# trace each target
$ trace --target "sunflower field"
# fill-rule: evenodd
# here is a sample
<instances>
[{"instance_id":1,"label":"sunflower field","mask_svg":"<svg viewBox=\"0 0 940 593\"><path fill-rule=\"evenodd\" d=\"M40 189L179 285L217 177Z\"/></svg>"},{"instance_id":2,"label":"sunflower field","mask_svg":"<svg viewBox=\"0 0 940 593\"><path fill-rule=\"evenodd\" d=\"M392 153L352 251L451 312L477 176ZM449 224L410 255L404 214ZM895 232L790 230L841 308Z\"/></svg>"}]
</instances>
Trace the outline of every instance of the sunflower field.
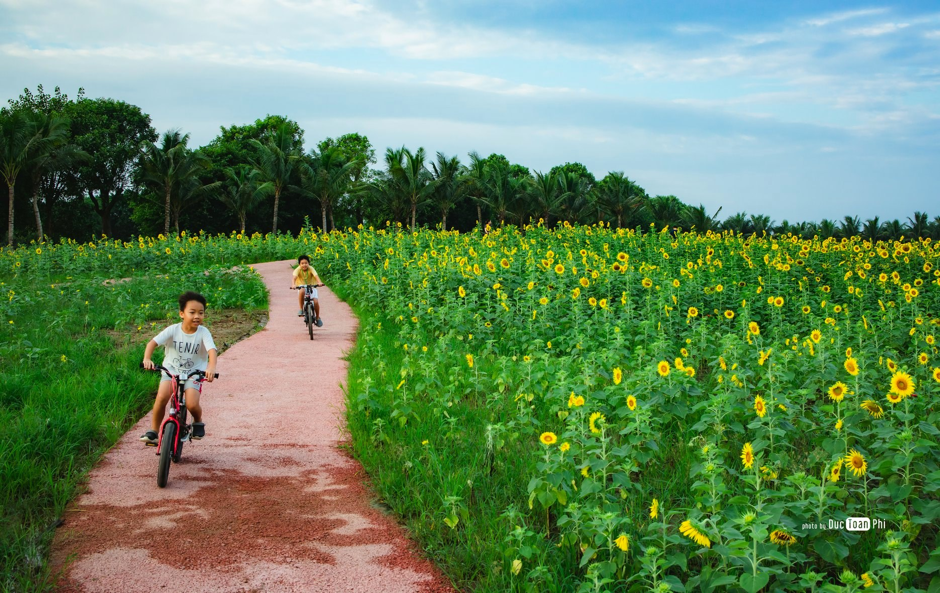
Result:
<instances>
[{"instance_id":1,"label":"sunflower field","mask_svg":"<svg viewBox=\"0 0 940 593\"><path fill-rule=\"evenodd\" d=\"M411 232L391 227L322 234L153 238L0 250L0 271L9 274L54 274L62 270L164 271L179 266L222 266L286 258L308 251L325 282L353 305L362 323L350 364L346 415L354 451L370 474L374 489L460 589L479 591L895 591L940 591L940 442L940 353L940 249L928 239L892 242L661 232L589 227L508 227L487 233Z\"/></svg>"}]
</instances>

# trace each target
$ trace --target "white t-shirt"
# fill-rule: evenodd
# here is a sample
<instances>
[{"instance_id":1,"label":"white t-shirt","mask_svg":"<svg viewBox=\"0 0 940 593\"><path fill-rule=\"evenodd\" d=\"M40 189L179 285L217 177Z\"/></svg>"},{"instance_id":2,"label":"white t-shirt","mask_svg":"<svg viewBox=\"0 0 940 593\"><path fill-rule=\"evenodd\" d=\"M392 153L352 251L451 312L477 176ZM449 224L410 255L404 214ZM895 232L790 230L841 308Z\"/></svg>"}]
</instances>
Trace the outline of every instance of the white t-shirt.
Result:
<instances>
[{"instance_id":1,"label":"white t-shirt","mask_svg":"<svg viewBox=\"0 0 940 593\"><path fill-rule=\"evenodd\" d=\"M165 353L163 366L175 374L197 370L205 371L207 367L209 350L217 348L208 329L200 325L193 334L186 334L182 328L182 322L167 327L153 339L157 344L165 347Z\"/></svg>"}]
</instances>

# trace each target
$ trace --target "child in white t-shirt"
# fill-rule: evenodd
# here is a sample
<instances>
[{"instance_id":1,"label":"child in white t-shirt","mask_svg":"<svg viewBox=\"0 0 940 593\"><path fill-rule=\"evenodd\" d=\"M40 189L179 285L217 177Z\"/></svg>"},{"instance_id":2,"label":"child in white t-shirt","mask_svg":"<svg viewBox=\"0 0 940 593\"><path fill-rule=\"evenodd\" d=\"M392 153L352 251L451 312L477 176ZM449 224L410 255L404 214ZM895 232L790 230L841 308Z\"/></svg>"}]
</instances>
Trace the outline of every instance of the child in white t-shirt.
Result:
<instances>
[{"instance_id":1,"label":"child in white t-shirt","mask_svg":"<svg viewBox=\"0 0 940 593\"><path fill-rule=\"evenodd\" d=\"M207 301L203 295L192 291L181 294L178 301L182 322L167 327L146 345L142 366L150 371L156 367L151 358L156 347L165 346L163 366L177 375L195 370L205 371L205 381L213 382L217 358L217 350L210 332L202 325ZM156 444L158 440L158 431L163 419L166 407L172 392L170 378L164 375L159 386L153 410L152 429L139 438L147 444ZM205 435L205 428L202 419L202 409L199 402L200 389L194 379L189 379L180 388L185 390L186 406L193 418L192 439L202 439Z\"/></svg>"}]
</instances>

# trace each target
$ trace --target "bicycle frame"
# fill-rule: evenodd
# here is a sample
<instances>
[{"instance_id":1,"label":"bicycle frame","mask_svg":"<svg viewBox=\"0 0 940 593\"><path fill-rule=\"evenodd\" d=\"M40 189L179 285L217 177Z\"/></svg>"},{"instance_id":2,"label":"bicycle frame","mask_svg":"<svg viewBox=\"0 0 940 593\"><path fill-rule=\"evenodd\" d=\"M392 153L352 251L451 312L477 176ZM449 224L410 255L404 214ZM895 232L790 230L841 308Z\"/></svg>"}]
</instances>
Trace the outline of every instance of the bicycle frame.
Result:
<instances>
[{"instance_id":1,"label":"bicycle frame","mask_svg":"<svg viewBox=\"0 0 940 593\"><path fill-rule=\"evenodd\" d=\"M161 424L159 432L159 440L157 444L157 455L160 454L165 425L169 422L175 423L177 427L175 440L172 453L174 458L178 457L180 443L185 441L189 435L189 428L186 422L187 413L185 395L185 388L180 395L180 376L178 376L167 373L171 378L172 389L168 413ZM202 387L202 380L197 381L200 394ZM182 380L184 385L189 376Z\"/></svg>"}]
</instances>

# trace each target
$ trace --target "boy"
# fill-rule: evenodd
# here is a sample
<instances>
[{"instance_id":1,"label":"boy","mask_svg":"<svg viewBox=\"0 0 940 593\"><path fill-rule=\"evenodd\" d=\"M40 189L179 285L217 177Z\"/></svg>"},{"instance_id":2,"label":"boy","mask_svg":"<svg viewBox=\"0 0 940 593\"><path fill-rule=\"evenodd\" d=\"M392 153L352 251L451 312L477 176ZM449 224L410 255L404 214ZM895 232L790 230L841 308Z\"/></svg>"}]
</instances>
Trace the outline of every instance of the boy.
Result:
<instances>
[{"instance_id":1,"label":"boy","mask_svg":"<svg viewBox=\"0 0 940 593\"><path fill-rule=\"evenodd\" d=\"M307 285L316 285L323 284L316 271L310 264L308 255L301 255L298 259L298 266L293 272L293 286L296 287ZM312 288L312 296L314 305L315 323L319 328L323 325L319 315L319 308L318 293L316 288ZM300 310L297 315L303 317L304 290L300 290L298 296Z\"/></svg>"},{"instance_id":2,"label":"boy","mask_svg":"<svg viewBox=\"0 0 940 593\"><path fill-rule=\"evenodd\" d=\"M212 383L216 367L217 350L209 330L202 325L206 304L206 298L198 293L190 291L182 294L178 300L181 322L167 327L147 344L143 359L143 367L152 371L155 367L151 357L157 346L166 346L163 366L176 375L198 369L206 372L205 380ZM153 409L152 428L139 439L146 444L157 444L159 429L172 391L170 378L163 374ZM192 377L181 386L185 391L186 406L194 419L191 439L202 439L205 435L205 428L202 419L202 409L199 402L200 392L199 386Z\"/></svg>"}]
</instances>

